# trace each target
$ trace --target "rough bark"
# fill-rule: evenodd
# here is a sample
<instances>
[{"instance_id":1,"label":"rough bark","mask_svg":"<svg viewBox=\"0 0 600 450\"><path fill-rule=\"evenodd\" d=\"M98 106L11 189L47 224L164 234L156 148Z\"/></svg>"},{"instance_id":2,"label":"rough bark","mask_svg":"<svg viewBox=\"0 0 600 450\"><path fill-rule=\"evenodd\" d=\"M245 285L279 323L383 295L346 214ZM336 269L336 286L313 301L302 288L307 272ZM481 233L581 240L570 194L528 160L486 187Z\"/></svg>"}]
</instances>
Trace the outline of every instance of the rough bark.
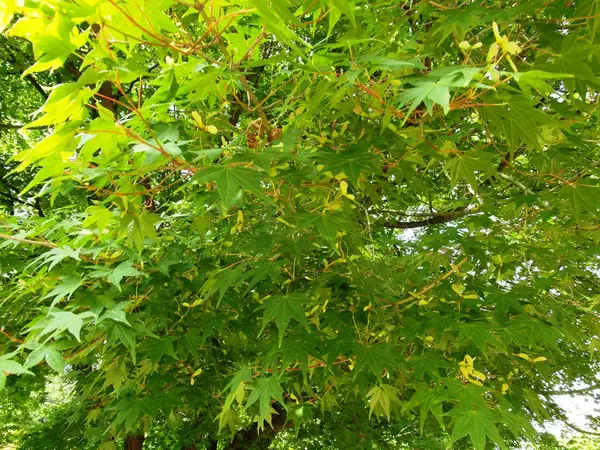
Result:
<instances>
[{"instance_id":1,"label":"rough bark","mask_svg":"<svg viewBox=\"0 0 600 450\"><path fill-rule=\"evenodd\" d=\"M104 81L101 86L98 92L101 95L100 100L100 104L111 112L115 117L117 111L116 106L112 83L109 81Z\"/></svg>"},{"instance_id":2,"label":"rough bark","mask_svg":"<svg viewBox=\"0 0 600 450\"><path fill-rule=\"evenodd\" d=\"M291 422L286 424L286 412L284 408L277 404L272 406L279 413L272 418L272 427L267 427L263 430L259 432L258 428L258 424L255 424L247 430L243 430L236 434L234 438L225 448L228 450L245 450L251 448L256 448L267 449L270 445L271 442L280 431L286 427L291 426Z\"/></svg>"},{"instance_id":3,"label":"rough bark","mask_svg":"<svg viewBox=\"0 0 600 450\"><path fill-rule=\"evenodd\" d=\"M142 450L145 437L144 435L132 435L125 438L125 450Z\"/></svg>"}]
</instances>

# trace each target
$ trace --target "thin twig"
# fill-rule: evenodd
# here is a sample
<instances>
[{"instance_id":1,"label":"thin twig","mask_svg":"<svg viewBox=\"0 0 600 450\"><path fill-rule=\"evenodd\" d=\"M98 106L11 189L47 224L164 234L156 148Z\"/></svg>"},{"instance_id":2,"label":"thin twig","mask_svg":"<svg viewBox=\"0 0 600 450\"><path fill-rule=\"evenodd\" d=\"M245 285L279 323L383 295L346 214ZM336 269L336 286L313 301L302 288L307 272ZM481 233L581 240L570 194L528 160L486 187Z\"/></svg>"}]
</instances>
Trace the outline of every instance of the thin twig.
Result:
<instances>
[{"instance_id":1,"label":"thin twig","mask_svg":"<svg viewBox=\"0 0 600 450\"><path fill-rule=\"evenodd\" d=\"M457 264L452 266L450 270L418 292L414 294L411 294L411 296L396 302L390 303L381 307L384 308L395 307L415 300L438 285L453 274L458 273L460 268L469 258L465 257Z\"/></svg>"},{"instance_id":2,"label":"thin twig","mask_svg":"<svg viewBox=\"0 0 600 450\"><path fill-rule=\"evenodd\" d=\"M10 240L27 244L43 246L49 248L58 248L57 244L51 243L53 242L42 241L38 241L26 239L0 233L0 239Z\"/></svg>"},{"instance_id":3,"label":"thin twig","mask_svg":"<svg viewBox=\"0 0 600 450\"><path fill-rule=\"evenodd\" d=\"M561 422L570 428L580 433L589 435L600 436L600 432L597 432L584 430L568 422L564 421Z\"/></svg>"},{"instance_id":4,"label":"thin twig","mask_svg":"<svg viewBox=\"0 0 600 450\"><path fill-rule=\"evenodd\" d=\"M1 333L7 337L10 341L14 343L21 344L23 343L23 341L13 337L13 336L8 333L2 329L0 329L0 333Z\"/></svg>"}]
</instances>

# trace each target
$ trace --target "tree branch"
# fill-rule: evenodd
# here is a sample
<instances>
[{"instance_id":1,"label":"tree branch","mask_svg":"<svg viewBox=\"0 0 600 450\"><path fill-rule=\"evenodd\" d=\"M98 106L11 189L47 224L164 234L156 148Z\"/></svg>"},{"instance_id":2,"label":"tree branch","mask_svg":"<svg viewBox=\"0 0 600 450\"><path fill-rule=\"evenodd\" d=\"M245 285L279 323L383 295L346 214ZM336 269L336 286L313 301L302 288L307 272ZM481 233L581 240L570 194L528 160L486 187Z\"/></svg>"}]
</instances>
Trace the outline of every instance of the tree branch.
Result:
<instances>
[{"instance_id":1,"label":"tree branch","mask_svg":"<svg viewBox=\"0 0 600 450\"><path fill-rule=\"evenodd\" d=\"M450 270L442 275L442 276L419 291L404 299L391 303L382 306L382 308L396 307L403 304L413 301L417 299L425 293L429 291L440 284L444 280L451 276L453 274L459 272L461 266L469 260L465 256L462 260L455 265L452 265Z\"/></svg>"},{"instance_id":2,"label":"tree branch","mask_svg":"<svg viewBox=\"0 0 600 450\"><path fill-rule=\"evenodd\" d=\"M513 152L509 151L503 156L501 161L497 168L497 172L502 172L511 165L513 160L524 152L525 147L519 147ZM495 143L493 141L493 145L497 148Z\"/></svg>"},{"instance_id":3,"label":"tree branch","mask_svg":"<svg viewBox=\"0 0 600 450\"><path fill-rule=\"evenodd\" d=\"M408 212L400 210L390 209L382 209L374 208L372 212L389 214L397 216L406 217L424 217L429 218L433 215L439 214L435 211L421 212Z\"/></svg>"},{"instance_id":4,"label":"tree branch","mask_svg":"<svg viewBox=\"0 0 600 450\"><path fill-rule=\"evenodd\" d=\"M44 99L48 99L48 95L44 89L43 88L31 74L27 74L24 78L30 82L34 87L44 98Z\"/></svg>"},{"instance_id":5,"label":"tree branch","mask_svg":"<svg viewBox=\"0 0 600 450\"><path fill-rule=\"evenodd\" d=\"M20 203L24 205L31 206L33 206L24 201L7 193L0 191L0 195L2 195L6 198L11 201Z\"/></svg>"},{"instance_id":6,"label":"tree branch","mask_svg":"<svg viewBox=\"0 0 600 450\"><path fill-rule=\"evenodd\" d=\"M600 436L600 432L597 432L584 430L568 422L564 421L561 422L563 423L570 428L580 433L590 435L596 436Z\"/></svg>"},{"instance_id":7,"label":"tree branch","mask_svg":"<svg viewBox=\"0 0 600 450\"><path fill-rule=\"evenodd\" d=\"M34 206L38 213L38 215L40 218L44 218L45 216L43 209L41 205L41 201L40 197L35 197L35 201L34 199L35 204Z\"/></svg>"},{"instance_id":8,"label":"tree branch","mask_svg":"<svg viewBox=\"0 0 600 450\"><path fill-rule=\"evenodd\" d=\"M270 130L270 123L266 115L265 111L257 97L252 89L249 84L244 74L240 78L240 82L254 104L257 111L264 127L266 128L267 132Z\"/></svg>"},{"instance_id":9,"label":"tree branch","mask_svg":"<svg viewBox=\"0 0 600 450\"><path fill-rule=\"evenodd\" d=\"M23 125L9 124L4 123L0 123L0 130L7 130L18 129L23 128Z\"/></svg>"},{"instance_id":10,"label":"tree branch","mask_svg":"<svg viewBox=\"0 0 600 450\"><path fill-rule=\"evenodd\" d=\"M13 130L17 130L25 127L27 125L21 125L6 123L0 123L0 132L2 131ZM39 130L51 128L54 125L48 125L44 126L40 126L30 127L26 129L28 130Z\"/></svg>"},{"instance_id":11,"label":"tree branch","mask_svg":"<svg viewBox=\"0 0 600 450\"><path fill-rule=\"evenodd\" d=\"M77 80L81 77L81 73L75 66L72 61L69 61L65 62L64 67L72 74L75 79L76 80Z\"/></svg>"},{"instance_id":12,"label":"tree branch","mask_svg":"<svg viewBox=\"0 0 600 450\"><path fill-rule=\"evenodd\" d=\"M149 78L150 77L146 75L135 79L129 85L125 90L125 94L128 95L130 94L132 90L136 83ZM156 63L149 67L147 71L148 73L160 66L160 63Z\"/></svg>"},{"instance_id":13,"label":"tree branch","mask_svg":"<svg viewBox=\"0 0 600 450\"><path fill-rule=\"evenodd\" d=\"M586 393L590 391L596 390L600 389L600 383L598 384L592 385L584 388L571 390L562 390L544 391L539 392L544 395L574 395Z\"/></svg>"},{"instance_id":14,"label":"tree branch","mask_svg":"<svg viewBox=\"0 0 600 450\"><path fill-rule=\"evenodd\" d=\"M240 80L242 86L254 104L264 127L268 133L270 129L270 123L260 101L249 84L245 74L241 73ZM223 54L229 61L229 69L235 69L237 68L230 53L217 32L214 32L217 45L221 50ZM214 23L213 18L208 15L204 9L204 3L196 2L193 7L197 10L206 22L209 28L212 29Z\"/></svg>"},{"instance_id":15,"label":"tree branch","mask_svg":"<svg viewBox=\"0 0 600 450\"><path fill-rule=\"evenodd\" d=\"M405 222L401 221L394 222L388 221L382 223L383 228L398 229L408 229L425 227L427 226L441 224L453 221L461 217L476 213L478 211L474 209L461 209L463 210L451 211L432 215L432 216L427 219L416 221Z\"/></svg>"},{"instance_id":16,"label":"tree branch","mask_svg":"<svg viewBox=\"0 0 600 450\"><path fill-rule=\"evenodd\" d=\"M56 248L59 247L55 244L50 242L44 241L38 241L26 239L0 233L0 239L10 240L27 244L43 246L49 248Z\"/></svg>"},{"instance_id":17,"label":"tree branch","mask_svg":"<svg viewBox=\"0 0 600 450\"><path fill-rule=\"evenodd\" d=\"M516 180L510 176L505 174L505 173L499 171L497 174L499 177L504 179L508 181L512 184L523 190L526 195L536 195L532 191L523 184L517 180Z\"/></svg>"},{"instance_id":18,"label":"tree branch","mask_svg":"<svg viewBox=\"0 0 600 450\"><path fill-rule=\"evenodd\" d=\"M32 86L46 99L48 98L48 95L41 85L38 82L33 75L29 74L24 77L27 81L29 81ZM18 60L11 50L6 45L5 49L9 56L12 64L19 70L23 73L23 67L19 67L19 63Z\"/></svg>"},{"instance_id":19,"label":"tree branch","mask_svg":"<svg viewBox=\"0 0 600 450\"><path fill-rule=\"evenodd\" d=\"M14 337L3 329L0 328L0 333L7 337L10 341L14 343L21 344L24 342Z\"/></svg>"}]
</instances>

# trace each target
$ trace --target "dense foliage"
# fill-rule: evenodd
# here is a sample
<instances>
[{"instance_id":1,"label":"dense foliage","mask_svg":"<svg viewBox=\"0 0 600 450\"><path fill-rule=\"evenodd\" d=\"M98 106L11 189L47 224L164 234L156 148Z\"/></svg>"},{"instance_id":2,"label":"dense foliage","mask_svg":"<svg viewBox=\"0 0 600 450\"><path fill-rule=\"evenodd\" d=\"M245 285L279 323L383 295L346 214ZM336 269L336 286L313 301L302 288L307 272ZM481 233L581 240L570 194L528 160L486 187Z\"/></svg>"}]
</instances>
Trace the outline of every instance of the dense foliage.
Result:
<instances>
[{"instance_id":1,"label":"dense foliage","mask_svg":"<svg viewBox=\"0 0 600 450\"><path fill-rule=\"evenodd\" d=\"M534 423L566 418L551 395L598 385L600 327L598 323L599 205L600 0L467 0L463 1L325 0L5 0L0 3L0 79L7 81L0 100L0 239L0 387L16 407L23 392L46 392L49 373L56 373L70 394L52 413L59 418L21 438L47 442L62 422L74 424L62 437L102 450L152 448L246 448L270 445L297 433L307 449L316 437L321 448L384 448L424 438L432 448L507 448L518 440L537 441Z\"/></svg>"}]
</instances>

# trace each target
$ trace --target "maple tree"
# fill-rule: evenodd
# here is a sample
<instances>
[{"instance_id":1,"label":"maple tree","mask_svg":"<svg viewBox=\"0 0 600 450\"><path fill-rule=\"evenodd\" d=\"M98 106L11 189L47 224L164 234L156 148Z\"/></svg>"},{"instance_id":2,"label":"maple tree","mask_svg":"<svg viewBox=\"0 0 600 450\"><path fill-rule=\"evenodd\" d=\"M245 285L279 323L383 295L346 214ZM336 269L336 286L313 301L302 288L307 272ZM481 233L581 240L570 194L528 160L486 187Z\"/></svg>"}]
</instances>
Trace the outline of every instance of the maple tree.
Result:
<instances>
[{"instance_id":1,"label":"maple tree","mask_svg":"<svg viewBox=\"0 0 600 450\"><path fill-rule=\"evenodd\" d=\"M176 429L183 448L242 448L270 444L279 431L314 429L314 417L335 421L331 412L347 409L358 417L393 422L415 417L420 430L447 430L454 445L507 448L511 440L537 441L533 423L566 418L552 394L597 387L600 341L598 320L599 180L598 118L600 1L594 0L373 1L353 0L6 0L0 4L1 51L7 62L0 77L19 77L12 95L1 102L2 164L0 244L0 387L55 372L72 387L71 417L85 424L92 449L141 449L149 429L166 423Z\"/></svg>"}]
</instances>

